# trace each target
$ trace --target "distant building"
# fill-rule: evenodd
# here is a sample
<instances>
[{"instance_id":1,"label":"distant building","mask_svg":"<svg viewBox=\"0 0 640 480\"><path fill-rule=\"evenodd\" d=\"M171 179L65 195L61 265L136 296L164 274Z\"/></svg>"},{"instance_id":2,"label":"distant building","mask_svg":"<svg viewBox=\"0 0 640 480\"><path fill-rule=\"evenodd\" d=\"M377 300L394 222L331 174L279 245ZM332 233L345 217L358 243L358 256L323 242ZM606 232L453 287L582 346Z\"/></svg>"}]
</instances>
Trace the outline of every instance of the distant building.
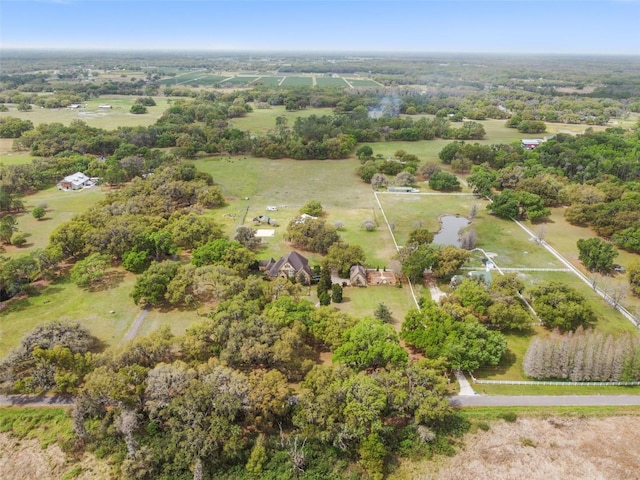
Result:
<instances>
[{"instance_id":1,"label":"distant building","mask_svg":"<svg viewBox=\"0 0 640 480\"><path fill-rule=\"evenodd\" d=\"M81 172L77 172L72 175L67 176L57 184L58 189L67 191L74 190L78 190L95 185L95 180L87 176Z\"/></svg>"},{"instance_id":2,"label":"distant building","mask_svg":"<svg viewBox=\"0 0 640 480\"><path fill-rule=\"evenodd\" d=\"M397 192L410 193L417 189L412 188L414 187L406 186L388 186L386 191L393 192Z\"/></svg>"},{"instance_id":3,"label":"distant building","mask_svg":"<svg viewBox=\"0 0 640 480\"><path fill-rule=\"evenodd\" d=\"M545 140L539 139L522 139L521 142L521 146L526 149L528 150L532 150L534 149L541 144Z\"/></svg>"}]
</instances>

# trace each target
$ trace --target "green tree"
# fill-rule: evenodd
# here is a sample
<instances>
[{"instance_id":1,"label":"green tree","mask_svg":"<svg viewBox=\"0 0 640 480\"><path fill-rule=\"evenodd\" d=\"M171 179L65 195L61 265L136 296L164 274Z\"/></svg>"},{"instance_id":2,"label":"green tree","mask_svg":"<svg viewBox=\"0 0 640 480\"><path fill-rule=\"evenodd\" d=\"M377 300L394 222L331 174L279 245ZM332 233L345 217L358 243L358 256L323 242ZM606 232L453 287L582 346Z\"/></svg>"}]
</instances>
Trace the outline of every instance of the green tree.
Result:
<instances>
[{"instance_id":1,"label":"green tree","mask_svg":"<svg viewBox=\"0 0 640 480\"><path fill-rule=\"evenodd\" d=\"M445 171L435 172L430 178L429 181L429 187L435 190L442 191L447 191L458 190L461 186L459 181L455 175Z\"/></svg>"},{"instance_id":2,"label":"green tree","mask_svg":"<svg viewBox=\"0 0 640 480\"><path fill-rule=\"evenodd\" d=\"M544 205L542 198L538 195L523 191L517 191L506 189L499 195L494 196L493 201L486 207L491 211L500 217L504 218L527 219L534 221L549 216L551 212Z\"/></svg>"},{"instance_id":3,"label":"green tree","mask_svg":"<svg viewBox=\"0 0 640 480\"><path fill-rule=\"evenodd\" d=\"M17 230L17 222L13 216L14 215L5 215L0 221L0 241L5 244L10 244L13 235Z\"/></svg>"},{"instance_id":4,"label":"green tree","mask_svg":"<svg viewBox=\"0 0 640 480\"><path fill-rule=\"evenodd\" d=\"M425 228L419 228L412 230L409 234L409 238L408 236L407 244L414 244L412 243L421 244L428 244L432 243L434 237L434 233Z\"/></svg>"},{"instance_id":5,"label":"green tree","mask_svg":"<svg viewBox=\"0 0 640 480\"><path fill-rule=\"evenodd\" d=\"M32 215L36 220L40 220L45 217L46 213L46 208L42 206L36 206L32 211Z\"/></svg>"},{"instance_id":6,"label":"green tree","mask_svg":"<svg viewBox=\"0 0 640 480\"><path fill-rule=\"evenodd\" d=\"M70 272L71 280L78 285L84 287L96 284L97 283L104 278L110 265L110 257L105 254L93 253L84 259L80 260L71 268Z\"/></svg>"},{"instance_id":7,"label":"green tree","mask_svg":"<svg viewBox=\"0 0 640 480\"><path fill-rule=\"evenodd\" d=\"M413 282L423 282L424 271L437 265L436 255L437 247L430 244L411 244L402 248L398 254L398 258L401 264L402 272L405 275Z\"/></svg>"},{"instance_id":8,"label":"green tree","mask_svg":"<svg viewBox=\"0 0 640 480\"><path fill-rule=\"evenodd\" d=\"M473 193L485 196L490 196L492 193L493 186L496 181L497 175L493 172L481 165L474 165L471 169L471 173L467 178L468 184L473 187Z\"/></svg>"},{"instance_id":9,"label":"green tree","mask_svg":"<svg viewBox=\"0 0 640 480\"><path fill-rule=\"evenodd\" d=\"M341 303L343 299L343 289L341 285L336 283L332 285L331 290L331 299L333 303Z\"/></svg>"},{"instance_id":10,"label":"green tree","mask_svg":"<svg viewBox=\"0 0 640 480\"><path fill-rule=\"evenodd\" d=\"M377 319L365 318L345 333L344 341L341 346L337 348L334 354L334 360L350 366L358 370L383 367L387 365L405 365L408 359L408 355L405 349L400 346L398 338L392 325L386 324Z\"/></svg>"},{"instance_id":11,"label":"green tree","mask_svg":"<svg viewBox=\"0 0 640 480\"><path fill-rule=\"evenodd\" d=\"M374 318L383 322L384 323L390 323L393 319L391 310L383 302L379 303L374 312Z\"/></svg>"},{"instance_id":12,"label":"green tree","mask_svg":"<svg viewBox=\"0 0 640 480\"><path fill-rule=\"evenodd\" d=\"M627 270L627 274L629 283L632 291L635 296L640 296L640 261L637 260L628 265Z\"/></svg>"},{"instance_id":13,"label":"green tree","mask_svg":"<svg viewBox=\"0 0 640 480\"><path fill-rule=\"evenodd\" d=\"M137 305L142 301L147 304L156 305L165 301L165 296L169 284L176 275L178 271L179 263L171 261L167 261L159 263L155 262L142 274L137 278L131 295Z\"/></svg>"},{"instance_id":14,"label":"green tree","mask_svg":"<svg viewBox=\"0 0 640 480\"><path fill-rule=\"evenodd\" d=\"M454 141L445 146L439 153L439 157L442 162L446 164L450 164L453 160L458 151L464 146L464 142Z\"/></svg>"},{"instance_id":15,"label":"green tree","mask_svg":"<svg viewBox=\"0 0 640 480\"><path fill-rule=\"evenodd\" d=\"M435 264L433 271L434 275L439 278L451 278L472 255L469 251L451 246L446 246L434 252Z\"/></svg>"},{"instance_id":16,"label":"green tree","mask_svg":"<svg viewBox=\"0 0 640 480\"><path fill-rule=\"evenodd\" d=\"M145 105L138 103L136 103L132 105L130 109L130 113L135 114L144 114L148 112L148 111Z\"/></svg>"},{"instance_id":17,"label":"green tree","mask_svg":"<svg viewBox=\"0 0 640 480\"><path fill-rule=\"evenodd\" d=\"M364 264L366 259L364 251L359 245L352 245L339 241L329 247L326 257L324 259L329 268L336 268L340 277L343 278L348 278L350 273L350 269L353 265Z\"/></svg>"},{"instance_id":18,"label":"green tree","mask_svg":"<svg viewBox=\"0 0 640 480\"><path fill-rule=\"evenodd\" d=\"M320 202L316 200L309 200L304 206L300 208L300 214L306 214L312 216L317 217L321 215L323 210L322 206Z\"/></svg>"},{"instance_id":19,"label":"green tree","mask_svg":"<svg viewBox=\"0 0 640 480\"><path fill-rule=\"evenodd\" d=\"M578 239L577 244L579 252L579 258L588 270L603 273L609 273L612 268L614 259L618 254L613 245L596 237L586 239Z\"/></svg>"},{"instance_id":20,"label":"green tree","mask_svg":"<svg viewBox=\"0 0 640 480\"><path fill-rule=\"evenodd\" d=\"M34 127L32 122L28 120L22 120L18 118L12 117L4 117L0 119L0 138L16 138L20 137L23 133L33 129Z\"/></svg>"},{"instance_id":21,"label":"green tree","mask_svg":"<svg viewBox=\"0 0 640 480\"><path fill-rule=\"evenodd\" d=\"M557 328L563 331L574 330L580 326L586 326L595 321L596 316L594 312L587 302L585 297L576 290L562 283L553 281L540 284L528 291L532 299L532 305L539 318L543 321L546 328L551 329Z\"/></svg>"},{"instance_id":22,"label":"green tree","mask_svg":"<svg viewBox=\"0 0 640 480\"><path fill-rule=\"evenodd\" d=\"M310 219L308 218L303 221L293 219L287 228L288 239L297 247L308 251L326 254L331 246L340 239L335 227L331 225L327 225L325 221L321 219Z\"/></svg>"}]
</instances>

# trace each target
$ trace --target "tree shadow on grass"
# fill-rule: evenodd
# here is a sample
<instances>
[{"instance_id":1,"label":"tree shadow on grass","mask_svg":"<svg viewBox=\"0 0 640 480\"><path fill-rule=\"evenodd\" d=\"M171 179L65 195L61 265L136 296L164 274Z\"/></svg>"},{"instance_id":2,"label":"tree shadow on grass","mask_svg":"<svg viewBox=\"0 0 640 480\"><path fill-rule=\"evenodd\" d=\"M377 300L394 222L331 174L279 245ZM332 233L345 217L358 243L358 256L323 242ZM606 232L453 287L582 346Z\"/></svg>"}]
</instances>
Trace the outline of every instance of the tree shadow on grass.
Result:
<instances>
[{"instance_id":1,"label":"tree shadow on grass","mask_svg":"<svg viewBox=\"0 0 640 480\"><path fill-rule=\"evenodd\" d=\"M125 273L121 271L111 271L104 276L99 283L93 284L86 287L85 290L92 292L99 292L108 290L116 287L121 284L125 277Z\"/></svg>"}]
</instances>

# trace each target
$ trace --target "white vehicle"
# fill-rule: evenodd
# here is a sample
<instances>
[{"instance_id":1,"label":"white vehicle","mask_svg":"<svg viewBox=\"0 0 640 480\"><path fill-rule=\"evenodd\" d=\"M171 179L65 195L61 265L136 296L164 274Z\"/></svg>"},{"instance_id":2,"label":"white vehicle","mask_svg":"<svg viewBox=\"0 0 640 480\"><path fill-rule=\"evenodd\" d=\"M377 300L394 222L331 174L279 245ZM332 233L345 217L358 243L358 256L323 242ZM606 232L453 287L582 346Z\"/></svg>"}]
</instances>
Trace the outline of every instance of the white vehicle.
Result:
<instances>
[{"instance_id":1,"label":"white vehicle","mask_svg":"<svg viewBox=\"0 0 640 480\"><path fill-rule=\"evenodd\" d=\"M275 206L267 206L266 209L268 211L276 211L279 209Z\"/></svg>"}]
</instances>

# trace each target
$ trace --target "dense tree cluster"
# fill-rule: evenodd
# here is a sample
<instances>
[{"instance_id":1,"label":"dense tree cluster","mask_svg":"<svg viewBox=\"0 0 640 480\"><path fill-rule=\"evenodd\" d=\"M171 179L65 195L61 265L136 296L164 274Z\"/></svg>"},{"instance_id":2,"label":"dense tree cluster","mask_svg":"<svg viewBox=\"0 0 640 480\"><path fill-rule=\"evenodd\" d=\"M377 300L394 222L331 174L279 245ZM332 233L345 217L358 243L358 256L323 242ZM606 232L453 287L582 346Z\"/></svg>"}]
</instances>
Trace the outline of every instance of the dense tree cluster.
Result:
<instances>
[{"instance_id":1,"label":"dense tree cluster","mask_svg":"<svg viewBox=\"0 0 640 480\"><path fill-rule=\"evenodd\" d=\"M525 331L529 329L533 320L519 293L525 288L523 283L515 274L508 274L499 277L492 281L490 286L475 278L467 278L463 280L456 286L452 293L444 297L441 301L441 308L458 320L474 320L491 327L506 331L512 331L516 330Z\"/></svg>"},{"instance_id":2,"label":"dense tree cluster","mask_svg":"<svg viewBox=\"0 0 640 480\"><path fill-rule=\"evenodd\" d=\"M506 339L503 334L489 329L473 318L457 320L434 302L428 301L423 306L421 310L413 309L408 313L402 325L400 336L406 343L423 353L429 358L442 358L449 368L465 370L475 370L483 366L496 365L500 360L507 349Z\"/></svg>"},{"instance_id":3,"label":"dense tree cluster","mask_svg":"<svg viewBox=\"0 0 640 480\"><path fill-rule=\"evenodd\" d=\"M527 291L532 300L532 305L538 316L546 328L553 329L557 328L561 331L575 330L580 326L587 326L595 320L595 313L582 294L569 286L556 281L549 281L538 285Z\"/></svg>"},{"instance_id":4,"label":"dense tree cluster","mask_svg":"<svg viewBox=\"0 0 640 480\"><path fill-rule=\"evenodd\" d=\"M617 336L592 330L585 330L580 327L574 332L566 333L562 335L557 332L545 337L535 337L527 350L523 364L525 374L532 379L547 379L570 380L575 382L586 381L614 382L621 381L638 381L640 377L640 337L629 333Z\"/></svg>"}]
</instances>

